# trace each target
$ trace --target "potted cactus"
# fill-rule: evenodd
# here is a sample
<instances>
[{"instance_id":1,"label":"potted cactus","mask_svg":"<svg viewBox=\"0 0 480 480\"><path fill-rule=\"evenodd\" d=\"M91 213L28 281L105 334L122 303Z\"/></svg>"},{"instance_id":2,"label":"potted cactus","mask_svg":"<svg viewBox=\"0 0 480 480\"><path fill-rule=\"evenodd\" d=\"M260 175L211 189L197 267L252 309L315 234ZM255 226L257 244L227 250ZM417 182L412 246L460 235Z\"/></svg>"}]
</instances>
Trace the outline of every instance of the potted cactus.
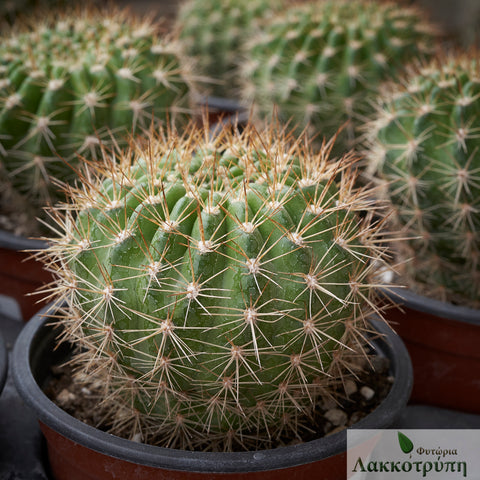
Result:
<instances>
[{"instance_id":1,"label":"potted cactus","mask_svg":"<svg viewBox=\"0 0 480 480\"><path fill-rule=\"evenodd\" d=\"M99 156L99 142L121 144L127 134L140 132L151 124L174 122L185 116L194 92L191 77L177 50L175 39L160 35L158 24L131 16L126 11L89 7L49 13L38 23L38 16L24 17L23 22L4 33L0 44L0 225L24 237L38 236L42 229L42 223L49 220L42 211L45 206L62 198L58 184L75 181L79 156L92 160ZM14 264L3 274L21 283L20 273L24 265ZM24 240L7 235L2 247L2 255L7 256L10 248L6 244L25 244ZM30 272L36 267L31 264Z\"/></svg>"},{"instance_id":2,"label":"potted cactus","mask_svg":"<svg viewBox=\"0 0 480 480\"><path fill-rule=\"evenodd\" d=\"M303 442L316 404L343 386L359 359L369 359L369 334L376 332L369 319L377 312L375 274L386 258L379 241L382 225L371 214L375 204L368 190L355 187L354 159L348 155L340 161L329 160L331 142L316 152L275 125L259 133L250 125L241 133L226 127L213 138L205 128L191 127L181 135L163 132L91 166L83 177L83 187L69 189L69 205L52 211L60 234L41 255L57 279L56 300L47 320L39 316L26 326L16 345L13 359L15 384L27 403L37 411L49 441L51 466L58 479L79 479L111 471L109 478L153 478L162 474L174 478L222 478L236 472L237 478L274 478L294 474L306 479L318 470L331 478L344 475L345 430L328 438ZM94 382L102 387L100 404L106 406L109 434L75 420L46 399L40 388L50 358L68 342L75 346L71 364L76 366L87 391ZM403 353L396 337L389 336L383 348L389 350L396 382L385 401L359 425L387 427L408 400L410 385L408 356L399 361L392 350ZM66 453L71 446L82 461L66 474L73 461ZM105 452L100 468L91 463ZM54 349L56 335L60 335L61 347Z\"/></svg>"},{"instance_id":3,"label":"potted cactus","mask_svg":"<svg viewBox=\"0 0 480 480\"><path fill-rule=\"evenodd\" d=\"M422 12L412 7L404 7L392 2L364 0L331 0L327 1L310 2L290 7L272 18L259 34L249 39L246 45L246 58L242 65L242 79L243 97L253 102L259 117L270 116L273 104L277 106L280 117L304 129L308 124L313 134L329 137L344 123L348 123L337 143L339 151L344 151L353 147L356 142L356 127L372 109L371 103L382 81L399 73L412 58L426 57L431 54L434 46L435 30L424 18Z\"/></svg>"},{"instance_id":4,"label":"potted cactus","mask_svg":"<svg viewBox=\"0 0 480 480\"><path fill-rule=\"evenodd\" d=\"M367 155L370 160L370 170L376 174L395 210L394 223L404 239L397 243L397 256L404 261L403 282L410 287L410 292L398 291L394 299L402 305L403 313L393 309L388 314L409 347L414 364L416 381L412 398L419 401L478 412L480 404L480 385L478 381L480 358L477 347L480 340L480 195L479 184L480 164L478 150L477 126L480 119L479 82L480 64L476 55L462 55L444 57L414 69L399 83L393 84L380 96L377 113L366 128L370 133Z\"/></svg>"}]
</instances>

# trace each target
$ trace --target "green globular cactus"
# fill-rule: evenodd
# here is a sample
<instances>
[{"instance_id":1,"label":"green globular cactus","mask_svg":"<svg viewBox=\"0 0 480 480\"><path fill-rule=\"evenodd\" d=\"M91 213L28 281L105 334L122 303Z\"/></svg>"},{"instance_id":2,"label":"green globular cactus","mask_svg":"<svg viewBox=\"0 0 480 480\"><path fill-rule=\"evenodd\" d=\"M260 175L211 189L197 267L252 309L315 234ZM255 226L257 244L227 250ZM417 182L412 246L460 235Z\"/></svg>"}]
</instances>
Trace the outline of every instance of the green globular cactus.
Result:
<instances>
[{"instance_id":1,"label":"green globular cactus","mask_svg":"<svg viewBox=\"0 0 480 480\"><path fill-rule=\"evenodd\" d=\"M121 143L126 135L138 132L154 123L172 122L189 107L188 98L192 91L189 73L180 60L175 41L159 35L156 24L132 17L126 11L93 9L70 9L69 13L51 15L39 22L37 17L21 27L14 27L0 42L0 161L16 189L39 208L56 198L52 177L66 183L74 178L78 157L97 158L99 142Z\"/></svg>"},{"instance_id":2,"label":"green globular cactus","mask_svg":"<svg viewBox=\"0 0 480 480\"><path fill-rule=\"evenodd\" d=\"M383 80L397 74L407 62L415 58L426 56L431 52L434 34L432 27L424 21L420 12L412 8L402 7L395 3L366 0L329 0L311 3L290 8L273 19L258 36L249 41L246 48L246 59L242 70L244 97L253 101L260 116L270 116L274 104L278 107L279 116L302 129L308 124L313 134L329 137L343 124L348 123L337 143L342 148L351 148L355 142L355 128L368 112L372 110L371 101Z\"/></svg>"},{"instance_id":3,"label":"green globular cactus","mask_svg":"<svg viewBox=\"0 0 480 480\"><path fill-rule=\"evenodd\" d=\"M479 133L480 111L480 64L477 58L465 56L449 56L412 70L400 83L394 84L381 95L377 112L366 128L369 133L369 147L367 153L372 171L387 184L386 193L397 211L396 219L408 241L401 242L404 259L411 259L405 265L408 285L427 295L479 308L480 304L480 145Z\"/></svg>"},{"instance_id":4,"label":"green globular cactus","mask_svg":"<svg viewBox=\"0 0 480 480\"><path fill-rule=\"evenodd\" d=\"M263 20L271 16L284 3L280 0L271 1L261 0L189 0L183 4L180 9L176 23L179 30L179 38L185 53L194 62L196 71L210 80L210 89L213 94L220 97L237 98L240 94L240 86L238 70L243 60L242 46L258 29Z\"/></svg>"},{"instance_id":5,"label":"green globular cactus","mask_svg":"<svg viewBox=\"0 0 480 480\"><path fill-rule=\"evenodd\" d=\"M65 327L65 338L82 347L79 357L91 380L101 376L112 413L113 430L171 447L202 449L270 448L292 431L297 440L308 426L317 397L340 383L349 368L348 356L365 354L364 341L369 315L376 310L374 276L384 259L383 247L379 247L379 225L368 212L374 208L369 190L354 188L355 178L351 155L340 162L329 161L330 144L313 154L300 140L292 140L286 132L271 128L260 134L250 127L240 134L227 127L211 140L209 132L196 127L179 136L164 136L135 148L86 175L83 189L73 190L65 215L54 211L63 236L53 240L43 259L57 274L59 300L67 302L66 313L60 321Z\"/></svg>"}]
</instances>

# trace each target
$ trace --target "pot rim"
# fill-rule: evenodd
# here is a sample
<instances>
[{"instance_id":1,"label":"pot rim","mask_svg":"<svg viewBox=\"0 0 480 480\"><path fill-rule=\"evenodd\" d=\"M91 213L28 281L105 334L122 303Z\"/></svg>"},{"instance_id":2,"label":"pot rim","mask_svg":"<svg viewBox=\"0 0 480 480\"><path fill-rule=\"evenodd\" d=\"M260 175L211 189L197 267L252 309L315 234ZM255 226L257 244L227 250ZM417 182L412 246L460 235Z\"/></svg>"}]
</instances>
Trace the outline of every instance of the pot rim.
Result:
<instances>
[{"instance_id":1,"label":"pot rim","mask_svg":"<svg viewBox=\"0 0 480 480\"><path fill-rule=\"evenodd\" d=\"M6 230L0 229L0 248L3 248L11 250L36 250L43 249L47 247L47 242L37 239L24 237L24 236L17 235Z\"/></svg>"},{"instance_id":2,"label":"pot rim","mask_svg":"<svg viewBox=\"0 0 480 480\"><path fill-rule=\"evenodd\" d=\"M25 326L16 341L12 354L13 378L18 392L27 405L36 413L38 420L65 437L90 449L118 459L142 465L170 470L206 473L232 473L276 470L310 463L342 453L346 450L346 430L301 444L266 450L246 452L199 452L174 449L138 443L121 438L87 425L68 414L49 399L43 392L33 376L30 366L31 344L45 323L52 304L39 311ZM390 391L378 407L351 428L376 429L389 427L407 404L413 384L413 371L408 351L400 338L384 322L371 319L373 326L384 338L373 341L377 349L389 357L395 378Z\"/></svg>"},{"instance_id":3,"label":"pot rim","mask_svg":"<svg viewBox=\"0 0 480 480\"><path fill-rule=\"evenodd\" d=\"M203 106L228 113L232 114L237 113L246 113L247 109L244 103L241 102L241 100L226 97L207 95L205 96L200 96L197 101Z\"/></svg>"},{"instance_id":4,"label":"pot rim","mask_svg":"<svg viewBox=\"0 0 480 480\"><path fill-rule=\"evenodd\" d=\"M8 354L3 335L0 334L0 395L2 391L6 381L8 370Z\"/></svg>"},{"instance_id":5,"label":"pot rim","mask_svg":"<svg viewBox=\"0 0 480 480\"><path fill-rule=\"evenodd\" d=\"M430 314L447 319L461 321L476 325L480 325L480 310L435 299L421 295L407 288L397 287L390 287L382 289L384 294L396 303L424 313Z\"/></svg>"}]
</instances>

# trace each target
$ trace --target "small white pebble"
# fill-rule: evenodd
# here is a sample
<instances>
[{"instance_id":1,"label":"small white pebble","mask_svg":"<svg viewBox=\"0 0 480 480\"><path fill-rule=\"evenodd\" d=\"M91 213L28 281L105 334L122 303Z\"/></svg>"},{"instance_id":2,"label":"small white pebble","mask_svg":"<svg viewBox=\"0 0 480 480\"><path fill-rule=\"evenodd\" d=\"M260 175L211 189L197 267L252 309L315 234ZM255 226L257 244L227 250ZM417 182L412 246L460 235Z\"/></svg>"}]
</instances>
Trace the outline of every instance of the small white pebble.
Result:
<instances>
[{"instance_id":1,"label":"small white pebble","mask_svg":"<svg viewBox=\"0 0 480 480\"><path fill-rule=\"evenodd\" d=\"M63 405L67 404L72 401L75 400L76 396L72 393L67 390L68 389L64 389L58 394L56 399L59 404Z\"/></svg>"},{"instance_id":2,"label":"small white pebble","mask_svg":"<svg viewBox=\"0 0 480 480\"><path fill-rule=\"evenodd\" d=\"M346 424L348 419L348 417L346 413L342 410L338 409L331 409L324 413L325 418L335 426L342 426Z\"/></svg>"},{"instance_id":3,"label":"small white pebble","mask_svg":"<svg viewBox=\"0 0 480 480\"><path fill-rule=\"evenodd\" d=\"M352 380L351 379L347 379L345 382L344 386L346 395L349 396L357 392L358 390L357 384Z\"/></svg>"},{"instance_id":4,"label":"small white pebble","mask_svg":"<svg viewBox=\"0 0 480 480\"><path fill-rule=\"evenodd\" d=\"M360 393L367 401L372 399L374 396L375 395L375 391L369 387L368 386L364 386L360 388Z\"/></svg>"},{"instance_id":5,"label":"small white pebble","mask_svg":"<svg viewBox=\"0 0 480 480\"><path fill-rule=\"evenodd\" d=\"M140 433L136 433L131 439L131 441L138 443L142 443L142 435Z\"/></svg>"},{"instance_id":6,"label":"small white pebble","mask_svg":"<svg viewBox=\"0 0 480 480\"><path fill-rule=\"evenodd\" d=\"M83 394L89 396L87 395L91 395L91 391L87 388L86 387L82 387L81 391Z\"/></svg>"}]
</instances>

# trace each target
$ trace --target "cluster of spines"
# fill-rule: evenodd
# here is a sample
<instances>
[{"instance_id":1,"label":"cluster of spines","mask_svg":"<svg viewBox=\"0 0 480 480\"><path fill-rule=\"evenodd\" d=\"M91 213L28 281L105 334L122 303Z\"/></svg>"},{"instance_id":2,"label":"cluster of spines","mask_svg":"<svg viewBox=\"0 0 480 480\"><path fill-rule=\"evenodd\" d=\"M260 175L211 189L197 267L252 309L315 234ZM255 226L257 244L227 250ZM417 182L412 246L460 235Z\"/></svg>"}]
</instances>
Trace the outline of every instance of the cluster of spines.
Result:
<instances>
[{"instance_id":1,"label":"cluster of spines","mask_svg":"<svg viewBox=\"0 0 480 480\"><path fill-rule=\"evenodd\" d=\"M12 28L0 47L0 154L4 168L9 174L16 188L40 207L55 196L52 178L68 181L74 178L74 170L69 164L77 165L78 157L96 158L100 142L110 143L113 136L118 143L127 134L148 128L152 122L169 123L190 107L188 97L192 92L191 74L180 59L175 39L159 36L158 25L146 19L132 19L125 11L93 9L72 9L60 14L47 16L42 22L35 24Z\"/></svg>"},{"instance_id":2,"label":"cluster of spines","mask_svg":"<svg viewBox=\"0 0 480 480\"><path fill-rule=\"evenodd\" d=\"M405 267L408 284L426 295L478 307L480 300L480 164L478 160L480 105L480 69L478 61L469 55L451 56L412 68L401 83L391 84L380 98L377 112L366 128L369 144L367 155L370 161L370 170L383 180L388 182L386 192L396 211L397 227L401 227L406 240L399 242L402 257L408 260Z\"/></svg>"},{"instance_id":3,"label":"cluster of spines","mask_svg":"<svg viewBox=\"0 0 480 480\"><path fill-rule=\"evenodd\" d=\"M370 103L378 91L380 83L403 68L403 64L414 56L418 58L430 55L433 48L434 28L424 21L420 12L413 8L400 7L396 4L366 0L348 1L343 0L321 2L293 7L274 17L259 35L249 41L246 48L247 58L242 67L244 97L254 101L260 114L269 115L273 103L278 106L280 116L297 124L302 128L309 124L315 133L328 137L337 131L340 125L348 122L345 132L345 147L351 147L355 142L356 134L355 127L363 122L372 108Z\"/></svg>"}]
</instances>

